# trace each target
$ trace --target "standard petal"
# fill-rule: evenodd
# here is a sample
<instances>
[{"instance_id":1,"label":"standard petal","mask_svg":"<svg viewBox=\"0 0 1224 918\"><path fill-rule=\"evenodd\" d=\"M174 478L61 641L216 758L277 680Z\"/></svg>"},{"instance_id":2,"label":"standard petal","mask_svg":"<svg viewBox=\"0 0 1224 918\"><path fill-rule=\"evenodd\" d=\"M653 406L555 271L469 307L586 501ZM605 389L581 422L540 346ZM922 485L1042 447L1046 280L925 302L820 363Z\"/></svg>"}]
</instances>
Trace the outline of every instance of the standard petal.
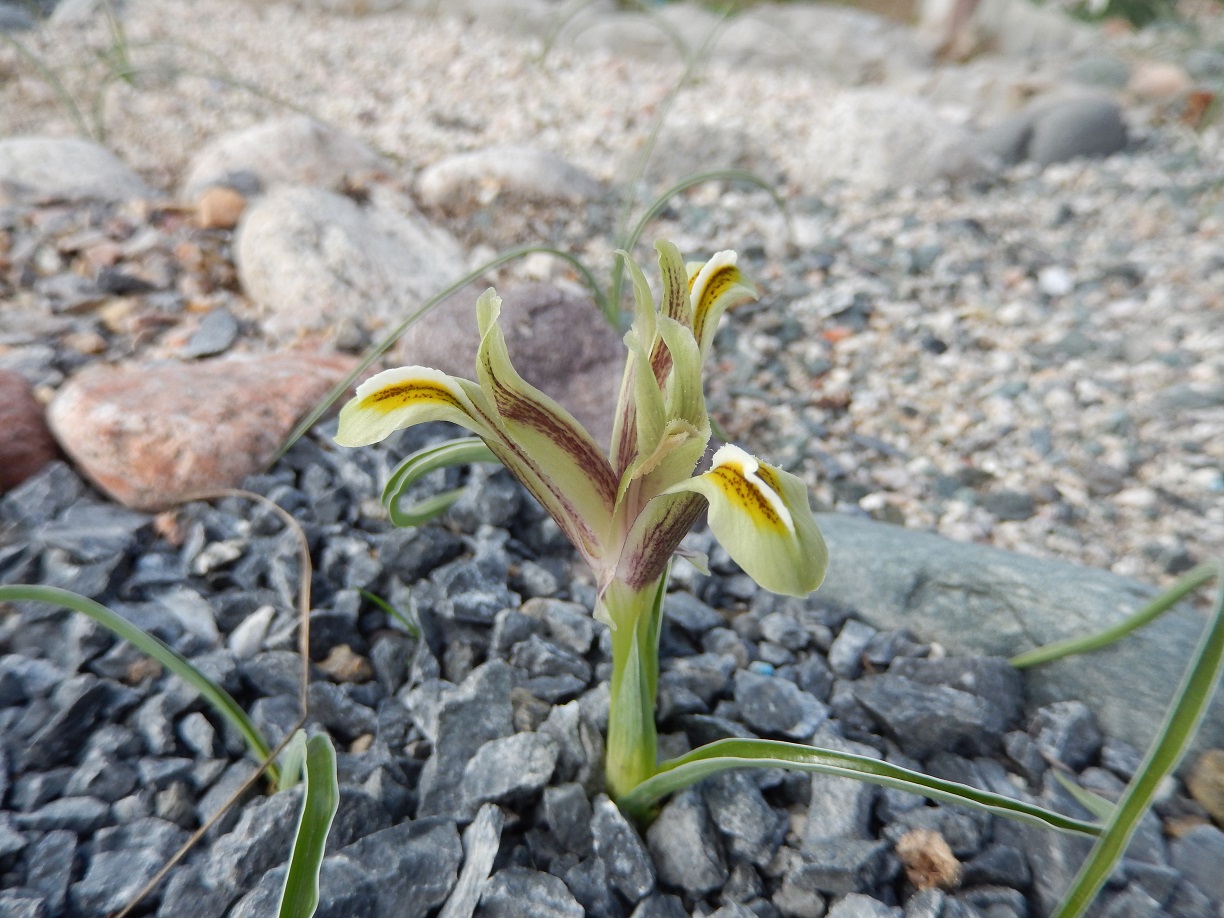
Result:
<instances>
[{"instance_id":1,"label":"standard petal","mask_svg":"<svg viewBox=\"0 0 1224 918\"><path fill-rule=\"evenodd\" d=\"M737 257L735 251L720 251L704 264L691 264L687 266L689 275L689 286L693 312L692 329L699 344L703 358L709 353L719 320L728 307L758 298L758 293L736 266Z\"/></svg>"},{"instance_id":2,"label":"standard petal","mask_svg":"<svg viewBox=\"0 0 1224 918\"><path fill-rule=\"evenodd\" d=\"M496 413L498 427L504 430L506 443L529 463L548 493L540 502L569 534L577 528L583 533L575 541L580 549L596 551L608 536L617 492L617 481L606 456L580 423L557 402L523 380L513 368L499 324L500 300L491 289L478 300L478 316L482 338L477 358L477 373L482 394Z\"/></svg>"},{"instance_id":3,"label":"standard petal","mask_svg":"<svg viewBox=\"0 0 1224 918\"><path fill-rule=\"evenodd\" d=\"M703 495L709 503L709 527L729 554L757 583L773 592L803 597L821 584L828 564L827 549L810 510L806 485L796 476L761 462L734 445L725 445L715 454L711 470L673 487L669 493L688 491Z\"/></svg>"},{"instance_id":4,"label":"standard petal","mask_svg":"<svg viewBox=\"0 0 1224 918\"><path fill-rule=\"evenodd\" d=\"M616 580L636 590L643 588L661 576L675 551L700 515L705 503L698 494L678 493L663 493L650 500L636 518L626 538L616 571Z\"/></svg>"},{"instance_id":5,"label":"standard petal","mask_svg":"<svg viewBox=\"0 0 1224 918\"><path fill-rule=\"evenodd\" d=\"M640 269L624 251L617 251L628 267L633 283L635 299L635 315L633 324L623 339L629 352L619 394L610 455L615 474L620 478L633 461L635 456L652 449L659 438L666 420L661 385L652 368L650 357L658 338L656 306L646 280Z\"/></svg>"},{"instance_id":6,"label":"standard petal","mask_svg":"<svg viewBox=\"0 0 1224 918\"><path fill-rule=\"evenodd\" d=\"M668 418L681 418L698 427L708 427L708 416L703 392L702 363L697 343L688 327L660 315L658 323L659 333L671 358L672 367L667 379L664 394Z\"/></svg>"},{"instance_id":7,"label":"standard petal","mask_svg":"<svg viewBox=\"0 0 1224 918\"><path fill-rule=\"evenodd\" d=\"M659 263L662 280L662 298L659 313L691 328L693 323L692 304L690 297L686 295L689 287L686 267L679 249L670 241L662 240L657 242L655 247L659 255Z\"/></svg>"},{"instance_id":8,"label":"standard petal","mask_svg":"<svg viewBox=\"0 0 1224 918\"><path fill-rule=\"evenodd\" d=\"M431 368L411 366L383 371L360 385L354 398L345 405L339 414L339 429L335 439L339 445L349 447L364 446L384 439L394 431L428 421L446 421L454 423L483 436L488 433L488 429L479 419L470 400L463 390L462 381Z\"/></svg>"}]
</instances>

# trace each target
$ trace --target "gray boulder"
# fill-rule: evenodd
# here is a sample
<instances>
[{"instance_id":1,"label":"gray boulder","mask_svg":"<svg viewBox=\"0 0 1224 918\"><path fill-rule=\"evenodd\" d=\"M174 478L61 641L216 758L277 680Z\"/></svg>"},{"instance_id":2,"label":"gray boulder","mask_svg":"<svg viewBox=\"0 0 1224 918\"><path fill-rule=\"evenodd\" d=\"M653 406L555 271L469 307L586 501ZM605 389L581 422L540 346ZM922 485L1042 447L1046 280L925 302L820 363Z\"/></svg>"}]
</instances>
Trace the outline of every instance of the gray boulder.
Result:
<instances>
[{"instance_id":1,"label":"gray boulder","mask_svg":"<svg viewBox=\"0 0 1224 918\"><path fill-rule=\"evenodd\" d=\"M200 149L192 159L182 185L181 196L193 201L210 187L224 185L249 195L279 184L303 185L329 189L339 188L347 178L385 170L389 163L357 140L302 114L260 123L252 127L222 135Z\"/></svg>"},{"instance_id":2,"label":"gray boulder","mask_svg":"<svg viewBox=\"0 0 1224 918\"><path fill-rule=\"evenodd\" d=\"M263 328L271 337L289 341L303 333L331 332L350 324L367 333L391 329L429 298L463 275L465 266L460 246L448 233L424 220L407 200L384 188L376 188L365 206L348 197L313 188L290 186L275 189L249 207L236 234L235 255L242 286L262 311Z\"/></svg>"},{"instance_id":3,"label":"gray boulder","mask_svg":"<svg viewBox=\"0 0 1224 918\"><path fill-rule=\"evenodd\" d=\"M494 201L536 204L580 204L599 195L602 189L594 178L556 154L529 146L493 146L444 158L423 170L417 178L416 194L424 206L455 212L475 209Z\"/></svg>"},{"instance_id":4,"label":"gray boulder","mask_svg":"<svg viewBox=\"0 0 1224 918\"><path fill-rule=\"evenodd\" d=\"M1119 105L1109 97L1092 94L1042 101L987 128L977 136L975 142L985 154L996 158L1006 166L1032 159L1042 167L1080 157L1102 158L1125 149L1128 142L1128 131Z\"/></svg>"},{"instance_id":5,"label":"gray boulder","mask_svg":"<svg viewBox=\"0 0 1224 918\"><path fill-rule=\"evenodd\" d=\"M827 576L815 599L854 608L859 616L880 629L907 627L923 639L937 641L953 652L1011 656L1054 641L1090 634L1115 624L1150 600L1155 591L1141 583L1110 573L954 541L900 527L836 514L819 514L818 521L829 548L830 562ZM1201 635L1204 618L1182 607L1103 650L1072 657L1025 671L1028 704L1034 708L1061 700L1083 700L1093 709L1104 733L1143 748L1150 743ZM1196 749L1224 745L1224 703L1217 697L1198 733Z\"/></svg>"},{"instance_id":6,"label":"gray boulder","mask_svg":"<svg viewBox=\"0 0 1224 918\"><path fill-rule=\"evenodd\" d=\"M155 193L110 151L89 141L73 138L17 137L0 140L0 201L7 197L20 201L59 201L76 202L88 200L113 201L152 197Z\"/></svg>"},{"instance_id":7,"label":"gray boulder","mask_svg":"<svg viewBox=\"0 0 1224 918\"><path fill-rule=\"evenodd\" d=\"M836 91L821 101L809 120L811 127L806 146L805 174L799 177L806 187L820 188L830 182L842 182L867 192L876 192L938 180L971 181L990 177L990 166L971 141L970 135L963 127L945 118L928 102L897 92L875 88Z\"/></svg>"}]
</instances>

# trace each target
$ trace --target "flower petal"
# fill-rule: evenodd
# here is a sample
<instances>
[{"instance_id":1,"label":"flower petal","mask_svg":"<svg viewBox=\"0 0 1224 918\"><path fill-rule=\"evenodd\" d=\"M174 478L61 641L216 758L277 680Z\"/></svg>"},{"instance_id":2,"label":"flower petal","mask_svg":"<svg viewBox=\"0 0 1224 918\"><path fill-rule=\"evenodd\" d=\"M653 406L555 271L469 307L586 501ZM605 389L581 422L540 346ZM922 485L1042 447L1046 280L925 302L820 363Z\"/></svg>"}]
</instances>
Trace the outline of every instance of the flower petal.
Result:
<instances>
[{"instance_id":1,"label":"flower petal","mask_svg":"<svg viewBox=\"0 0 1224 918\"><path fill-rule=\"evenodd\" d=\"M693 324L693 312L692 301L688 295L689 289L686 267L679 249L670 241L660 240L655 247L659 254L659 263L663 287L662 301L660 305L660 314L692 328Z\"/></svg>"},{"instance_id":2,"label":"flower petal","mask_svg":"<svg viewBox=\"0 0 1224 918\"><path fill-rule=\"evenodd\" d=\"M394 431L428 421L449 421L483 436L488 432L462 386L462 381L431 368L411 366L383 371L360 385L354 398L345 405L339 414L339 429L335 439L339 445L349 447L368 445L386 438Z\"/></svg>"},{"instance_id":3,"label":"flower petal","mask_svg":"<svg viewBox=\"0 0 1224 918\"><path fill-rule=\"evenodd\" d=\"M606 456L581 424L557 402L522 379L512 365L498 321L501 300L490 288L478 301L478 319L482 338L477 358L477 373L481 391L495 412L506 442L538 476L550 493L540 501L572 538L575 526L582 533L574 542L580 550L597 552L608 536L617 492L617 481ZM518 474L517 463L506 462L511 471Z\"/></svg>"},{"instance_id":4,"label":"flower petal","mask_svg":"<svg viewBox=\"0 0 1224 918\"><path fill-rule=\"evenodd\" d=\"M688 264L690 294L692 303L693 315L692 327L703 357L709 353L719 320L728 307L758 298L758 293L736 266L737 257L735 251L723 251L716 253L707 263Z\"/></svg>"},{"instance_id":5,"label":"flower petal","mask_svg":"<svg viewBox=\"0 0 1224 918\"><path fill-rule=\"evenodd\" d=\"M675 493L676 489L671 493L663 493L650 500L636 518L626 539L616 571L616 580L636 590L641 589L661 576L681 541L690 530L704 508L702 499L697 494Z\"/></svg>"},{"instance_id":6,"label":"flower petal","mask_svg":"<svg viewBox=\"0 0 1224 918\"><path fill-rule=\"evenodd\" d=\"M689 491L703 495L709 503L709 526L731 557L760 585L774 592L803 597L822 583L828 560L827 550L808 505L807 487L797 476L760 462L735 445L726 445L716 451L710 471L670 488L669 493Z\"/></svg>"},{"instance_id":7,"label":"flower petal","mask_svg":"<svg viewBox=\"0 0 1224 918\"><path fill-rule=\"evenodd\" d=\"M661 315L658 320L659 333L671 357L672 368L667 379L664 394L668 418L682 418L695 426L708 428L708 416L703 391L701 355L690 328Z\"/></svg>"},{"instance_id":8,"label":"flower petal","mask_svg":"<svg viewBox=\"0 0 1224 918\"><path fill-rule=\"evenodd\" d=\"M633 280L635 300L635 319L624 340L629 352L619 394L610 455L615 473L621 479L637 455L651 450L661 435L666 420L661 386L652 369L650 357L658 338L656 306L644 275L626 252L617 251L627 265Z\"/></svg>"}]
</instances>

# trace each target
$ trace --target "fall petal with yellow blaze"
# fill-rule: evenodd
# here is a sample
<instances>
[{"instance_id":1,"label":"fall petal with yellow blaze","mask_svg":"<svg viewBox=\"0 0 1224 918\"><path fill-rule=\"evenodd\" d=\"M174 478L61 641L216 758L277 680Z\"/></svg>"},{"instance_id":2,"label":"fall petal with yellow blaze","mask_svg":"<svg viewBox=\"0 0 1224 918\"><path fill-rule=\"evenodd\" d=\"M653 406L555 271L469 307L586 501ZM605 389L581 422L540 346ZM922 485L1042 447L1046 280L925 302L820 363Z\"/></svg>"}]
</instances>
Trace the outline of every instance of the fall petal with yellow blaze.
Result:
<instances>
[{"instance_id":1,"label":"fall petal with yellow blaze","mask_svg":"<svg viewBox=\"0 0 1224 918\"><path fill-rule=\"evenodd\" d=\"M348 447L365 446L382 440L397 430L429 421L445 421L457 424L481 436L489 432L461 381L433 368L410 366L383 371L360 385L354 398L341 409L336 443Z\"/></svg>"},{"instance_id":2,"label":"fall petal with yellow blaze","mask_svg":"<svg viewBox=\"0 0 1224 918\"><path fill-rule=\"evenodd\" d=\"M828 560L827 549L810 510L806 485L794 475L763 463L735 445L724 445L715 454L711 470L673 487L667 493L690 491L707 498L710 529L729 554L758 584L776 593L802 597L818 587L823 580Z\"/></svg>"}]
</instances>

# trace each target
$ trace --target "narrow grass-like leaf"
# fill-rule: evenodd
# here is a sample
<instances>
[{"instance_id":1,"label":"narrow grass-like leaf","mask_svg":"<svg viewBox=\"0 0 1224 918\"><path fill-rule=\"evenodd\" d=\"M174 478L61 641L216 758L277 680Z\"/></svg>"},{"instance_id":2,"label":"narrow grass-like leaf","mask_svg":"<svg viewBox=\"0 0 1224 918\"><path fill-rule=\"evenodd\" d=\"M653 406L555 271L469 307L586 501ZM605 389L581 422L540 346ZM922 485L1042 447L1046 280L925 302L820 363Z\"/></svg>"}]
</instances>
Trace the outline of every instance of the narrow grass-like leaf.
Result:
<instances>
[{"instance_id":1,"label":"narrow grass-like leaf","mask_svg":"<svg viewBox=\"0 0 1224 918\"><path fill-rule=\"evenodd\" d=\"M1123 854L1140 821L1154 800L1162 780L1174 770L1190 743L1224 672L1224 581L1218 587L1209 623L1170 705L1156 739L1117 804L1113 813L1052 918L1074 918L1085 912ZM1201 584L1212 578L1224 580L1224 564L1214 561L1201 565L1150 604L1167 609L1183 596L1187 582Z\"/></svg>"},{"instance_id":2,"label":"narrow grass-like leaf","mask_svg":"<svg viewBox=\"0 0 1224 918\"><path fill-rule=\"evenodd\" d=\"M537 61L543 64L564 28L586 9L594 5L594 0L583 0L570 10L559 12L544 39ZM675 46L682 59L686 61L690 59L689 49L680 32L669 22L661 17L651 8L640 2L633 2L629 4L634 10L648 14L648 21L662 32ZM587 27L579 26L575 34L580 34Z\"/></svg>"},{"instance_id":3,"label":"narrow grass-like leaf","mask_svg":"<svg viewBox=\"0 0 1224 918\"><path fill-rule=\"evenodd\" d=\"M412 620L407 613L399 609L383 598L365 589L358 589L361 595L380 609L398 621L413 638L420 638L420 629L418 624Z\"/></svg>"},{"instance_id":4,"label":"narrow grass-like leaf","mask_svg":"<svg viewBox=\"0 0 1224 918\"><path fill-rule=\"evenodd\" d=\"M306 761L307 744L307 736L304 730L299 729L293 732L289 741L279 755L281 779L276 788L278 792L290 789L302 779Z\"/></svg>"},{"instance_id":5,"label":"narrow grass-like leaf","mask_svg":"<svg viewBox=\"0 0 1224 918\"><path fill-rule=\"evenodd\" d=\"M1081 787L1060 771L1052 770L1053 777L1076 802L1103 824L1112 816L1114 809L1114 804L1110 801Z\"/></svg>"},{"instance_id":6,"label":"narrow grass-like leaf","mask_svg":"<svg viewBox=\"0 0 1224 918\"><path fill-rule=\"evenodd\" d=\"M1044 827L1096 836L1101 830L1100 826L1051 811L1013 798L930 776L873 758L792 743L759 739L725 739L700 747L685 755L662 763L657 773L618 801L622 810L637 820L649 819L654 806L665 795L722 771L735 768L763 768L778 767L852 778L921 795L942 802L969 806L1008 818Z\"/></svg>"},{"instance_id":7,"label":"narrow grass-like leaf","mask_svg":"<svg viewBox=\"0 0 1224 918\"><path fill-rule=\"evenodd\" d=\"M328 833L338 808L339 794L336 754L330 738L325 734L316 734L305 741L305 766L303 770L303 800L278 914L282 918L311 918L317 909L319 898L319 874L324 857Z\"/></svg>"},{"instance_id":8,"label":"narrow grass-like leaf","mask_svg":"<svg viewBox=\"0 0 1224 918\"><path fill-rule=\"evenodd\" d=\"M670 203L671 199L689 189L711 181L731 181L754 185L767 192L789 223L789 210L784 199L770 183L760 176L748 170L727 168L705 171L688 176L664 191L650 203L630 232L625 238L621 247L628 251L637 243L648 224L658 216Z\"/></svg>"},{"instance_id":9,"label":"narrow grass-like leaf","mask_svg":"<svg viewBox=\"0 0 1224 918\"><path fill-rule=\"evenodd\" d=\"M383 491L382 499L394 524L402 528L418 526L440 515L463 493L463 488L452 489L411 505L405 509L400 504L408 489L423 476L438 469L477 462L498 463L497 458L481 439L474 437L465 437L446 441L424 448L407 457L396 467Z\"/></svg>"},{"instance_id":10,"label":"narrow grass-like leaf","mask_svg":"<svg viewBox=\"0 0 1224 918\"><path fill-rule=\"evenodd\" d=\"M617 328L618 313L588 268L576 257L553 247L540 245L526 245L507 250L467 274L424 303L364 354L357 367L331 389L324 397L294 428L281 446L274 459L278 459L325 414L328 409L349 390L353 383L381 357L405 331L441 302L490 271L512 260L539 252L555 255L571 264L579 273L590 288L601 313L613 326Z\"/></svg>"},{"instance_id":11,"label":"narrow grass-like leaf","mask_svg":"<svg viewBox=\"0 0 1224 918\"><path fill-rule=\"evenodd\" d=\"M255 760L261 762L271 757L270 747L243 710L228 693L205 676L180 654L155 637L96 601L63 589L38 585L0 586L0 602L35 601L58 605L86 615L136 647L197 690L206 701L239 732ZM279 775L274 764L267 767L271 778L278 782Z\"/></svg>"},{"instance_id":12,"label":"narrow grass-like leaf","mask_svg":"<svg viewBox=\"0 0 1224 918\"><path fill-rule=\"evenodd\" d=\"M392 472L382 492L381 500L385 505L426 474L439 469L478 462L497 462L496 457L479 437L461 437L433 444L415 452L400 462Z\"/></svg>"},{"instance_id":13,"label":"narrow grass-like leaf","mask_svg":"<svg viewBox=\"0 0 1224 918\"><path fill-rule=\"evenodd\" d=\"M1040 647L1013 657L1009 661L1014 668L1022 669L1056 660L1060 658L1103 648L1154 620L1189 595L1207 584L1220 575L1220 562L1209 561L1199 565L1188 572L1171 587L1115 626L1090 635L1065 640Z\"/></svg>"}]
</instances>

